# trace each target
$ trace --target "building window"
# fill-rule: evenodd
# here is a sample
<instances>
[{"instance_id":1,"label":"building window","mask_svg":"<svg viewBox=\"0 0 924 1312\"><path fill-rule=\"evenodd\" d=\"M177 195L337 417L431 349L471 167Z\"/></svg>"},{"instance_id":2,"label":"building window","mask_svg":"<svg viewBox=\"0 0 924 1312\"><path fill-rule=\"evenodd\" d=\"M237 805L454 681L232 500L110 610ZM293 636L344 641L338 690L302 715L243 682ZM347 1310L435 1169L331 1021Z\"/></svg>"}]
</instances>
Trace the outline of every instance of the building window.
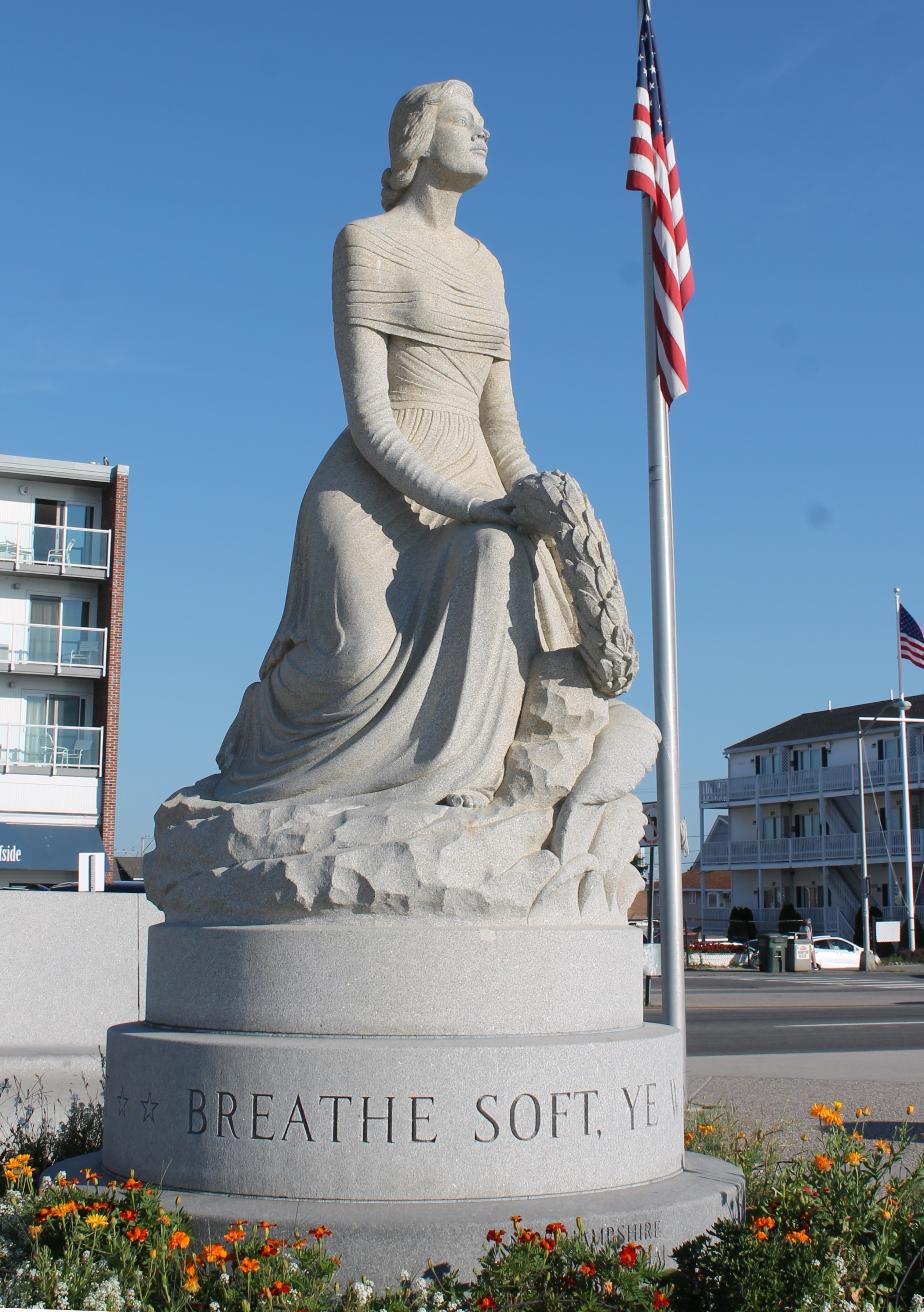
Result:
<instances>
[{"instance_id":1,"label":"building window","mask_svg":"<svg viewBox=\"0 0 924 1312\"><path fill-rule=\"evenodd\" d=\"M767 840L779 839L784 837L784 825L783 818L777 815L761 816L760 835L762 839Z\"/></svg>"},{"instance_id":2,"label":"building window","mask_svg":"<svg viewBox=\"0 0 924 1312\"><path fill-rule=\"evenodd\" d=\"M782 756L780 752L775 751L759 755L755 759L755 773L761 775L773 774L782 772L784 768Z\"/></svg>"},{"instance_id":3,"label":"building window","mask_svg":"<svg viewBox=\"0 0 924 1312\"><path fill-rule=\"evenodd\" d=\"M821 824L820 817L816 812L807 814L797 814L792 817L794 837L816 837L821 835Z\"/></svg>"},{"instance_id":4,"label":"building window","mask_svg":"<svg viewBox=\"0 0 924 1312\"><path fill-rule=\"evenodd\" d=\"M878 761L898 759L900 754L899 742L897 736L877 740L876 748Z\"/></svg>"},{"instance_id":5,"label":"building window","mask_svg":"<svg viewBox=\"0 0 924 1312\"><path fill-rule=\"evenodd\" d=\"M794 749L792 755L792 768L797 771L802 771L821 768L827 765L827 748Z\"/></svg>"},{"instance_id":6,"label":"building window","mask_svg":"<svg viewBox=\"0 0 924 1312\"><path fill-rule=\"evenodd\" d=\"M719 893L714 891L707 891L706 898L706 902L707 908L717 908L721 905Z\"/></svg>"}]
</instances>

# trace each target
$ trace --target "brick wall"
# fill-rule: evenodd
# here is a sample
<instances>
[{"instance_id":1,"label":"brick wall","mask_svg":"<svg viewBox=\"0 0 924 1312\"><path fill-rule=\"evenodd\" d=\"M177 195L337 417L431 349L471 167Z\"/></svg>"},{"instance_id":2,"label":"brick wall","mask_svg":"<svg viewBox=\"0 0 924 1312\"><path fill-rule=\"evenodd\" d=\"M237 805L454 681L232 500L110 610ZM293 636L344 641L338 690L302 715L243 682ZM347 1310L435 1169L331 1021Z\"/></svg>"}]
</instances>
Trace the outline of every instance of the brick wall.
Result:
<instances>
[{"instance_id":1,"label":"brick wall","mask_svg":"<svg viewBox=\"0 0 924 1312\"><path fill-rule=\"evenodd\" d=\"M102 779L101 834L107 858L107 882L115 877L114 861L122 641L124 597L128 473L124 466L115 466L104 498L102 527L111 529L112 535L111 571L109 579L100 591L100 607L99 624L108 628L108 652L106 676L101 682L96 718L104 727L104 762Z\"/></svg>"}]
</instances>

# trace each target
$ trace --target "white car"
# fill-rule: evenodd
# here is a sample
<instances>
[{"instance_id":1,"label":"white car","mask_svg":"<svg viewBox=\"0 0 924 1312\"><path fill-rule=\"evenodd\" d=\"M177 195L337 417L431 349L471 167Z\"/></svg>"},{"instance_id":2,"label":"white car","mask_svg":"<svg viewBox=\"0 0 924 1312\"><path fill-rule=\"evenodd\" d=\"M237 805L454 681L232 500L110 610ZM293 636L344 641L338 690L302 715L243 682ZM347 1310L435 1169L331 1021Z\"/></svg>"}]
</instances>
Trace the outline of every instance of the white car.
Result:
<instances>
[{"instance_id":1,"label":"white car","mask_svg":"<svg viewBox=\"0 0 924 1312\"><path fill-rule=\"evenodd\" d=\"M815 957L818 967L824 970L833 969L860 969L863 957L863 948L846 939L829 935L819 935L814 938ZM878 963L878 957L873 953L873 960Z\"/></svg>"}]
</instances>

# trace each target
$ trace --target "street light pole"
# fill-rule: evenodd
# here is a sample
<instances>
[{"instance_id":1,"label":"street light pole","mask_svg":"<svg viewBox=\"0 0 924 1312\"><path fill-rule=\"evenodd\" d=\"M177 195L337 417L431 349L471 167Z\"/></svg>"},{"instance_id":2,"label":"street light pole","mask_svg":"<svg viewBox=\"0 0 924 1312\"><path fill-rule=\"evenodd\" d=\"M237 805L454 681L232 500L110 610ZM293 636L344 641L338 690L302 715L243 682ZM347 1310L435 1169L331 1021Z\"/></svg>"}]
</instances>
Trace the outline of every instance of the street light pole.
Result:
<instances>
[{"instance_id":1,"label":"street light pole","mask_svg":"<svg viewBox=\"0 0 924 1312\"><path fill-rule=\"evenodd\" d=\"M865 802L865 787L863 740L864 735L862 721L858 721L857 741L858 751L858 770L861 837L861 875L863 959L861 965L862 971L868 971L870 967L870 895L867 850L867 836Z\"/></svg>"}]
</instances>

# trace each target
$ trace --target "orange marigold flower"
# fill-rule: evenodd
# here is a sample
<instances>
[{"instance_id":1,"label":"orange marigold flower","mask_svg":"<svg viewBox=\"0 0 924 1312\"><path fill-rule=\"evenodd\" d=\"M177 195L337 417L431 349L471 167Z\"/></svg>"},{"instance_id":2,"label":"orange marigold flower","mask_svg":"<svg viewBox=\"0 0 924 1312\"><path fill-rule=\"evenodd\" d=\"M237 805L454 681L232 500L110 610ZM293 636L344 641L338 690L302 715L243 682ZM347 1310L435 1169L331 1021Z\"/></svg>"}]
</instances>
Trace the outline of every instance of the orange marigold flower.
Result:
<instances>
[{"instance_id":1,"label":"orange marigold flower","mask_svg":"<svg viewBox=\"0 0 924 1312\"><path fill-rule=\"evenodd\" d=\"M28 1232L31 1238L35 1239L42 1229L41 1223L28 1226Z\"/></svg>"},{"instance_id":2,"label":"orange marigold flower","mask_svg":"<svg viewBox=\"0 0 924 1312\"><path fill-rule=\"evenodd\" d=\"M333 1233L331 1229L324 1225L320 1225L308 1232L319 1242Z\"/></svg>"},{"instance_id":3,"label":"orange marigold flower","mask_svg":"<svg viewBox=\"0 0 924 1312\"><path fill-rule=\"evenodd\" d=\"M845 1160L848 1165L855 1166L860 1164L863 1160L863 1154L858 1151L852 1151L846 1154Z\"/></svg>"},{"instance_id":4,"label":"orange marigold flower","mask_svg":"<svg viewBox=\"0 0 924 1312\"><path fill-rule=\"evenodd\" d=\"M882 1211L882 1215L884 1219L889 1220L895 1215L895 1208L883 1208Z\"/></svg>"},{"instance_id":5,"label":"orange marigold flower","mask_svg":"<svg viewBox=\"0 0 924 1312\"><path fill-rule=\"evenodd\" d=\"M654 1293L653 1308L656 1309L666 1309L670 1307L670 1301L662 1291L659 1290Z\"/></svg>"},{"instance_id":6,"label":"orange marigold flower","mask_svg":"<svg viewBox=\"0 0 924 1312\"><path fill-rule=\"evenodd\" d=\"M233 1243L245 1239L247 1233L245 1229L238 1227L231 1227L223 1236L226 1241Z\"/></svg>"},{"instance_id":7,"label":"orange marigold flower","mask_svg":"<svg viewBox=\"0 0 924 1312\"><path fill-rule=\"evenodd\" d=\"M814 1117L819 1117L825 1109L825 1104L816 1103L811 1104L810 1111L810 1115Z\"/></svg>"},{"instance_id":8,"label":"orange marigold flower","mask_svg":"<svg viewBox=\"0 0 924 1312\"><path fill-rule=\"evenodd\" d=\"M618 1254L618 1259L621 1266L631 1268L636 1266L641 1245L631 1242L621 1247Z\"/></svg>"},{"instance_id":9,"label":"orange marigold flower","mask_svg":"<svg viewBox=\"0 0 924 1312\"><path fill-rule=\"evenodd\" d=\"M514 1214L509 1217L509 1219L514 1225L518 1225L522 1219L521 1215Z\"/></svg>"},{"instance_id":10,"label":"orange marigold flower","mask_svg":"<svg viewBox=\"0 0 924 1312\"><path fill-rule=\"evenodd\" d=\"M833 1162L832 1158L824 1154L815 1154L814 1159L814 1164L817 1170L824 1173L830 1171L833 1166Z\"/></svg>"},{"instance_id":11,"label":"orange marigold flower","mask_svg":"<svg viewBox=\"0 0 924 1312\"><path fill-rule=\"evenodd\" d=\"M906 1114L910 1116L914 1114L916 1110L915 1104L909 1103L906 1107Z\"/></svg>"},{"instance_id":12,"label":"orange marigold flower","mask_svg":"<svg viewBox=\"0 0 924 1312\"><path fill-rule=\"evenodd\" d=\"M693 1132L688 1130L684 1134L684 1146L688 1148L694 1142L695 1136Z\"/></svg>"},{"instance_id":13,"label":"orange marigold flower","mask_svg":"<svg viewBox=\"0 0 924 1312\"><path fill-rule=\"evenodd\" d=\"M283 1296L291 1292L291 1285L283 1281L275 1281L270 1287L270 1292L272 1296Z\"/></svg>"},{"instance_id":14,"label":"orange marigold flower","mask_svg":"<svg viewBox=\"0 0 924 1312\"><path fill-rule=\"evenodd\" d=\"M500 1244L506 1233L506 1229L500 1228L498 1229L492 1229L488 1231L486 1237L487 1241L496 1244Z\"/></svg>"},{"instance_id":15,"label":"orange marigold flower","mask_svg":"<svg viewBox=\"0 0 924 1312\"><path fill-rule=\"evenodd\" d=\"M120 1218L126 1221L133 1221L137 1219L138 1215L137 1210L127 1208L120 1210L119 1214Z\"/></svg>"},{"instance_id":16,"label":"orange marigold flower","mask_svg":"<svg viewBox=\"0 0 924 1312\"><path fill-rule=\"evenodd\" d=\"M766 1241L769 1237L769 1232L764 1229L757 1229L754 1233L757 1241L761 1242Z\"/></svg>"},{"instance_id":17,"label":"orange marigold flower","mask_svg":"<svg viewBox=\"0 0 924 1312\"><path fill-rule=\"evenodd\" d=\"M548 1224L546 1227L546 1234L567 1234L567 1226L561 1222L554 1222Z\"/></svg>"},{"instance_id":18,"label":"orange marigold flower","mask_svg":"<svg viewBox=\"0 0 924 1312\"><path fill-rule=\"evenodd\" d=\"M863 1142L864 1140L863 1135L855 1130L851 1134L851 1139L856 1142Z\"/></svg>"},{"instance_id":19,"label":"orange marigold flower","mask_svg":"<svg viewBox=\"0 0 924 1312\"><path fill-rule=\"evenodd\" d=\"M613 1282L609 1280L602 1283L602 1289L605 1294L611 1294L613 1290Z\"/></svg>"},{"instance_id":20,"label":"orange marigold flower","mask_svg":"<svg viewBox=\"0 0 924 1312\"><path fill-rule=\"evenodd\" d=\"M579 1268L581 1274L587 1277L593 1277L597 1271L595 1264L584 1261Z\"/></svg>"},{"instance_id":21,"label":"orange marigold flower","mask_svg":"<svg viewBox=\"0 0 924 1312\"><path fill-rule=\"evenodd\" d=\"M81 1172L86 1182L96 1184L99 1182L99 1177L97 1173L88 1168L82 1168Z\"/></svg>"},{"instance_id":22,"label":"orange marigold flower","mask_svg":"<svg viewBox=\"0 0 924 1312\"><path fill-rule=\"evenodd\" d=\"M538 1243L546 1252L550 1252L554 1251L556 1244L554 1238L549 1238L538 1238Z\"/></svg>"},{"instance_id":23,"label":"orange marigold flower","mask_svg":"<svg viewBox=\"0 0 924 1312\"><path fill-rule=\"evenodd\" d=\"M715 1132L715 1126L711 1123L700 1123L697 1128L703 1136L707 1136Z\"/></svg>"},{"instance_id":24,"label":"orange marigold flower","mask_svg":"<svg viewBox=\"0 0 924 1312\"><path fill-rule=\"evenodd\" d=\"M260 1228L267 1232L272 1228L276 1228L276 1223L272 1223L266 1220L262 1220L258 1222Z\"/></svg>"},{"instance_id":25,"label":"orange marigold flower","mask_svg":"<svg viewBox=\"0 0 924 1312\"><path fill-rule=\"evenodd\" d=\"M137 1243L143 1242L148 1236L148 1231L145 1227L139 1226L133 1226L126 1231L126 1237L130 1242Z\"/></svg>"},{"instance_id":26,"label":"orange marigold flower","mask_svg":"<svg viewBox=\"0 0 924 1312\"><path fill-rule=\"evenodd\" d=\"M854 1115L856 1119L862 1118L864 1114L864 1110L862 1106L857 1106L854 1110Z\"/></svg>"},{"instance_id":27,"label":"orange marigold flower","mask_svg":"<svg viewBox=\"0 0 924 1312\"><path fill-rule=\"evenodd\" d=\"M127 1191L139 1190L144 1188L143 1181L137 1180L131 1173L129 1177L123 1184L122 1188Z\"/></svg>"},{"instance_id":28,"label":"orange marigold flower","mask_svg":"<svg viewBox=\"0 0 924 1312\"><path fill-rule=\"evenodd\" d=\"M773 1217L769 1216L761 1216L754 1219L751 1224L754 1229L764 1229L769 1230L775 1227L775 1221Z\"/></svg>"},{"instance_id":29,"label":"orange marigold flower","mask_svg":"<svg viewBox=\"0 0 924 1312\"><path fill-rule=\"evenodd\" d=\"M807 1232L803 1229L786 1232L785 1241L794 1244L809 1244L811 1241Z\"/></svg>"},{"instance_id":30,"label":"orange marigold flower","mask_svg":"<svg viewBox=\"0 0 924 1312\"><path fill-rule=\"evenodd\" d=\"M244 1257L238 1264L238 1270L248 1274L259 1270L261 1264L257 1259L249 1257Z\"/></svg>"},{"instance_id":31,"label":"orange marigold flower","mask_svg":"<svg viewBox=\"0 0 924 1312\"><path fill-rule=\"evenodd\" d=\"M828 1127L833 1126L843 1127L843 1119L839 1111L836 1107L833 1109L824 1107L819 1116L821 1123Z\"/></svg>"},{"instance_id":32,"label":"orange marigold flower","mask_svg":"<svg viewBox=\"0 0 924 1312\"><path fill-rule=\"evenodd\" d=\"M275 1238L268 1238L260 1248L259 1253L262 1256L276 1256L283 1246L283 1240Z\"/></svg>"},{"instance_id":33,"label":"orange marigold flower","mask_svg":"<svg viewBox=\"0 0 924 1312\"><path fill-rule=\"evenodd\" d=\"M874 1140L874 1146L886 1155L890 1155L892 1151L892 1146L887 1140L881 1139Z\"/></svg>"},{"instance_id":34,"label":"orange marigold flower","mask_svg":"<svg viewBox=\"0 0 924 1312\"><path fill-rule=\"evenodd\" d=\"M200 1283L196 1275L193 1274L188 1276L183 1285L184 1289L193 1293L198 1292L200 1288Z\"/></svg>"},{"instance_id":35,"label":"orange marigold flower","mask_svg":"<svg viewBox=\"0 0 924 1312\"><path fill-rule=\"evenodd\" d=\"M77 1212L77 1204L73 1200L56 1204L49 1208L48 1216L59 1218Z\"/></svg>"},{"instance_id":36,"label":"orange marigold flower","mask_svg":"<svg viewBox=\"0 0 924 1312\"><path fill-rule=\"evenodd\" d=\"M180 1249L185 1250L190 1245L190 1235L183 1230L176 1230L170 1237L168 1243L168 1247L172 1250Z\"/></svg>"},{"instance_id":37,"label":"orange marigold flower","mask_svg":"<svg viewBox=\"0 0 924 1312\"><path fill-rule=\"evenodd\" d=\"M490 1296L486 1295L479 1302L477 1306L485 1312L490 1312L490 1309L496 1308L496 1302Z\"/></svg>"},{"instance_id":38,"label":"orange marigold flower","mask_svg":"<svg viewBox=\"0 0 924 1312\"><path fill-rule=\"evenodd\" d=\"M200 1255L200 1260L206 1263L224 1263L228 1258L228 1252L221 1244L215 1243L204 1245Z\"/></svg>"}]
</instances>

